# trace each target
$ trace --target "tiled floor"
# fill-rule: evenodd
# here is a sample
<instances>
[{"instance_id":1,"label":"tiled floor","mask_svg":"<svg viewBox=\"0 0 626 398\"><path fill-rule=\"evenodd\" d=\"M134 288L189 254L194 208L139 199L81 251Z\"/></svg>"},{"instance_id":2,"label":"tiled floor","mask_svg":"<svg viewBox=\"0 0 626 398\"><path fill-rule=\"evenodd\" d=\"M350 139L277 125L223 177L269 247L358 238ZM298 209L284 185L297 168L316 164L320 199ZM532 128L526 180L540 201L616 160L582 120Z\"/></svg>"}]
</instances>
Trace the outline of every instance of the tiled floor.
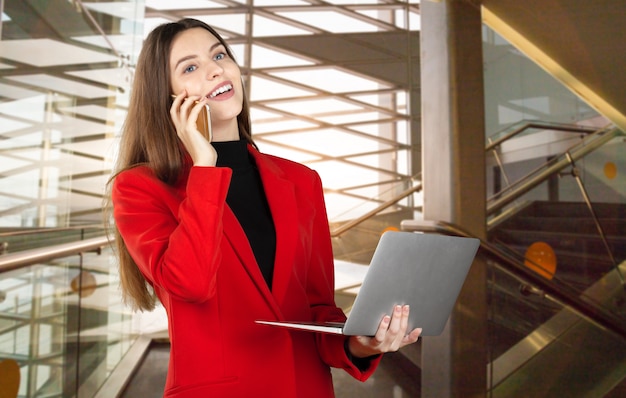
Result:
<instances>
[{"instance_id":1,"label":"tiled floor","mask_svg":"<svg viewBox=\"0 0 626 398\"><path fill-rule=\"evenodd\" d=\"M376 372L365 382L359 382L342 370L332 369L336 398L418 398L420 389L420 373L418 368L403 356L399 354L386 354ZM145 398L153 398L162 397L169 356L169 343L154 343L139 369L120 398L140 397ZM335 275L337 292L344 298L356 294L364 276L367 268L361 265L337 261ZM137 313L134 322L134 327L137 332L155 335L167 336L167 318L161 306L154 311L150 313Z\"/></svg>"},{"instance_id":2,"label":"tiled floor","mask_svg":"<svg viewBox=\"0 0 626 398\"><path fill-rule=\"evenodd\" d=\"M419 372L417 368L401 356L397 354L386 354L374 374L365 382L360 382L354 379L342 370L333 369L333 375L336 398L418 398L420 385ZM158 398L162 397L169 356L169 344L163 343L154 343L144 361L120 398Z\"/></svg>"},{"instance_id":3,"label":"tiled floor","mask_svg":"<svg viewBox=\"0 0 626 398\"><path fill-rule=\"evenodd\" d=\"M399 354L386 354L375 373L365 382L360 382L354 379L342 370L333 369L333 376L336 398L416 398L420 397L420 372L418 368L409 361Z\"/></svg>"}]
</instances>

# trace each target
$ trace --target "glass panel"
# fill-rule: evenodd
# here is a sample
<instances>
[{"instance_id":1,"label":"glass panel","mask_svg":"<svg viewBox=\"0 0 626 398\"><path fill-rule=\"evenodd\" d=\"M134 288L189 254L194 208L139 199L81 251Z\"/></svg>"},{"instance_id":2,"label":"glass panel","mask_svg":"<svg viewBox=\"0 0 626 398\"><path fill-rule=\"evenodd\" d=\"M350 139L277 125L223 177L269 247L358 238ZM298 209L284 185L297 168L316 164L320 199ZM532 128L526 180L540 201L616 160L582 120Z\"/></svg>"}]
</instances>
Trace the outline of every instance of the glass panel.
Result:
<instances>
[{"instance_id":1,"label":"glass panel","mask_svg":"<svg viewBox=\"0 0 626 398\"><path fill-rule=\"evenodd\" d=\"M319 11L315 12L307 11L301 12L285 12L277 14L287 18L290 18L316 28L320 28L326 31L334 33L363 32L373 32L378 30L376 26L336 12L328 11Z\"/></svg>"},{"instance_id":2,"label":"glass panel","mask_svg":"<svg viewBox=\"0 0 626 398\"><path fill-rule=\"evenodd\" d=\"M503 162L503 167L495 166L489 175L493 179L492 187L503 187L492 195L487 208L498 208L498 203L510 202L499 211L491 214L491 240L515 253L532 268L539 266L547 271L546 277L566 284L581 294L598 283L601 278L611 272L616 272L617 266L626 259L626 204L622 192L626 177L617 173L617 165L624 166L624 159L619 153L624 150L623 133L616 129L606 129L587 137L578 144L564 149L565 154L558 154L515 162ZM586 153L598 145L597 150Z\"/></svg>"},{"instance_id":3,"label":"glass panel","mask_svg":"<svg viewBox=\"0 0 626 398\"><path fill-rule=\"evenodd\" d=\"M626 369L626 338L593 323L570 308L551 300L539 290L512 277L493 266L489 283L489 319L490 325L489 342L491 357L489 371L492 397L529 396L605 396L620 382ZM623 299L623 292L618 281L613 280L606 283L619 288Z\"/></svg>"},{"instance_id":4,"label":"glass panel","mask_svg":"<svg viewBox=\"0 0 626 398\"><path fill-rule=\"evenodd\" d=\"M291 55L284 52L275 50L259 45L252 45L252 56L251 65L253 68L276 67L311 65L314 63L309 60Z\"/></svg>"},{"instance_id":5,"label":"glass panel","mask_svg":"<svg viewBox=\"0 0 626 398\"><path fill-rule=\"evenodd\" d=\"M170 0L145 0L145 6L150 9L163 10L191 9L202 9L211 8L226 7L218 2L207 0L178 0L174 2Z\"/></svg>"},{"instance_id":6,"label":"glass panel","mask_svg":"<svg viewBox=\"0 0 626 398\"><path fill-rule=\"evenodd\" d=\"M486 136L490 137L512 125L524 120L536 120L547 122L574 124L582 124L586 121L593 121L599 114L586 104L538 65L533 62L490 28L483 26L483 47L485 94L485 108Z\"/></svg>"},{"instance_id":7,"label":"glass panel","mask_svg":"<svg viewBox=\"0 0 626 398\"><path fill-rule=\"evenodd\" d=\"M487 143L496 145L487 153L488 209L489 240L520 263L520 267L541 280L551 289L564 293L590 307L601 317L605 317L623 329L626 325L624 274L626 270L626 176L621 172L626 166L624 133L613 127L609 122L493 31L484 27L485 86ZM490 339L491 365L489 369L493 396L604 396L619 382L626 369L626 340L618 334L598 326L568 307L550 300L551 295L494 267L489 283Z\"/></svg>"},{"instance_id":8,"label":"glass panel","mask_svg":"<svg viewBox=\"0 0 626 398\"><path fill-rule=\"evenodd\" d=\"M339 153L333 145L309 151L295 139L271 139L272 135L338 127L356 136L363 145L350 151L368 154L353 162L337 161L338 168L322 175L322 181L335 180L334 175L360 171L371 176L366 164L371 161L384 171L376 178L383 184L390 174L405 179L420 167L397 141L410 145L412 135L418 137L418 126L413 125L407 107L410 81L415 81L419 68L406 60L417 55L419 38L416 33L407 35L406 28L414 32L419 29L419 2L408 1L392 3L376 0L363 2L335 1L320 5L300 0L239 2L240 6L225 6L222 2L189 0L177 2L148 0L144 1L81 3L66 2L53 9L42 3L25 13L13 2L5 4L1 45L4 60L0 67L0 98L0 131L10 139L0 142L0 157L3 167L0 183L0 226L22 227L65 226L80 223L100 223L100 197L116 152L118 136L124 118L134 63L145 35L158 24L177 19L182 15L201 19L216 27L231 45L248 81L255 137L264 151L305 163L314 162ZM340 214L346 208L332 209L334 204L352 201L349 195L337 201L329 199L330 214ZM55 29L39 31L35 27L49 25ZM382 200L375 195L367 200L375 204ZM406 54L409 47L417 54ZM345 196L344 190L334 196Z\"/></svg>"},{"instance_id":9,"label":"glass panel","mask_svg":"<svg viewBox=\"0 0 626 398\"><path fill-rule=\"evenodd\" d=\"M131 333L132 315L122 304L119 296L117 271L110 249L101 254L91 253L58 259L47 264L36 265L0 274L0 360L8 359L17 361L21 369L20 396L74 396L78 389L85 388L91 393L99 388L130 347L134 338Z\"/></svg>"},{"instance_id":10,"label":"glass panel","mask_svg":"<svg viewBox=\"0 0 626 398\"><path fill-rule=\"evenodd\" d=\"M617 137L602 147L575 163L580 171L580 176L593 203L601 202L618 203L626 203L626 180L625 176L626 170L626 140L622 137ZM622 230L615 233L623 233L626 231ZM623 214L615 214L615 216L623 216ZM607 224L605 228L610 228Z\"/></svg>"},{"instance_id":11,"label":"glass panel","mask_svg":"<svg viewBox=\"0 0 626 398\"><path fill-rule=\"evenodd\" d=\"M73 242L94 237L100 237L105 234L104 229L100 226L91 227L87 226L85 227L49 228L40 229L38 228L24 228L14 229L10 228L0 233L0 254L11 253L65 243Z\"/></svg>"},{"instance_id":12,"label":"glass panel","mask_svg":"<svg viewBox=\"0 0 626 398\"><path fill-rule=\"evenodd\" d=\"M485 82L488 135L487 144L497 144L487 155L488 207L489 211L490 239L514 253L532 268L549 278L564 284L584 295L605 276L617 270L617 266L626 259L626 225L623 221L626 210L626 176L617 171L625 167L623 133L612 127L607 119L598 114L494 32L484 27Z\"/></svg>"},{"instance_id":13,"label":"glass panel","mask_svg":"<svg viewBox=\"0 0 626 398\"><path fill-rule=\"evenodd\" d=\"M309 69L305 71L283 72L272 73L272 75L288 80L298 81L312 88L319 90L324 90L331 93L342 93L360 91L369 91L388 88L369 79L365 79L345 71L337 70L328 68L326 69L321 69Z\"/></svg>"},{"instance_id":14,"label":"glass panel","mask_svg":"<svg viewBox=\"0 0 626 398\"><path fill-rule=\"evenodd\" d=\"M103 2L1 2L3 9L0 46L3 61L0 67L0 131L2 138L0 145L0 242L3 253L11 253L103 235L101 210L103 189L115 154L115 138L125 116L132 71L142 41L144 1ZM91 394L98 389L132 344L130 314L119 299L117 268L109 252L105 250L102 255L88 253L0 274L0 359L15 359L21 368L20 396L76 396L81 388Z\"/></svg>"},{"instance_id":15,"label":"glass panel","mask_svg":"<svg viewBox=\"0 0 626 398\"><path fill-rule=\"evenodd\" d=\"M3 138L0 150L3 166L0 182L0 227L60 227L86 223L101 224L101 197L114 155L114 138L125 115L122 107L127 103L133 64L140 48L143 31L142 22L144 11L143 1L81 3L71 2L35 2L26 6L21 2L3 2L3 19L0 41L0 52L4 61L0 73L3 82L0 86L0 117Z\"/></svg>"}]
</instances>

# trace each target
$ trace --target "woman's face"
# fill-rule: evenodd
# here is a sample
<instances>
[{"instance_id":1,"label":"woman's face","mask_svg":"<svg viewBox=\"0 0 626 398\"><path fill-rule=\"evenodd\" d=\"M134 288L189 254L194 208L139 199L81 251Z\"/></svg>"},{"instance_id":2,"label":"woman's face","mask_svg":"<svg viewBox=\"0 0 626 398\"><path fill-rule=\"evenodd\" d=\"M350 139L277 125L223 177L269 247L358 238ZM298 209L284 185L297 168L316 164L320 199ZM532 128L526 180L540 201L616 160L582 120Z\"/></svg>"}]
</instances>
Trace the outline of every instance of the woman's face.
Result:
<instances>
[{"instance_id":1,"label":"woman's face","mask_svg":"<svg viewBox=\"0 0 626 398\"><path fill-rule=\"evenodd\" d=\"M210 110L214 136L215 140L224 139L238 139L237 122L236 118L242 110L243 102L243 93L240 70L235 61L229 57L225 48L210 32L202 28L193 28L184 31L177 35L172 42L170 53L170 75L173 94L179 95L185 91L187 96L200 96L206 97Z\"/></svg>"}]
</instances>

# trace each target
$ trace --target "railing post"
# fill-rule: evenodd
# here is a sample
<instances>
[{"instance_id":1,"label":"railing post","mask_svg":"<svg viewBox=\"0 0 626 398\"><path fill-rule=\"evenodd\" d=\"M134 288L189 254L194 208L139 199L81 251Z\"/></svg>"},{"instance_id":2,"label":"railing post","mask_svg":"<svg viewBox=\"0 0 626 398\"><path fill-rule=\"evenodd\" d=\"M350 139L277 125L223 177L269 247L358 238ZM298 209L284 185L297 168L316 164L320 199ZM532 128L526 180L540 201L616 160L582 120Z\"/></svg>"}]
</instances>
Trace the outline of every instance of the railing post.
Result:
<instances>
[{"instance_id":1,"label":"railing post","mask_svg":"<svg viewBox=\"0 0 626 398\"><path fill-rule=\"evenodd\" d=\"M599 234L612 264L618 275L623 287L624 285L624 278L614 257L611 249L609 245L603 228L599 221L590 199L583 182L580 177L580 173L571 155L568 150L565 155L572 167L571 174L575 179L582 194L584 200L591 214Z\"/></svg>"}]
</instances>

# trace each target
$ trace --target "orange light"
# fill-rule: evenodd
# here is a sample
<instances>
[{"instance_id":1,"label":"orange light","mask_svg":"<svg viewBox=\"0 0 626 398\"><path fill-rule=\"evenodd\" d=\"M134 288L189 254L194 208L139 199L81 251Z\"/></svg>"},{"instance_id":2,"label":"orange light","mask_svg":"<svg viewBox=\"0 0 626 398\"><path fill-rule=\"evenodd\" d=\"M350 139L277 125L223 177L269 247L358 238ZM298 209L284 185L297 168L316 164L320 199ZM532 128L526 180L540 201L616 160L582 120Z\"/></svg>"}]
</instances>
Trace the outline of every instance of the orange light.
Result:
<instances>
[{"instance_id":1,"label":"orange light","mask_svg":"<svg viewBox=\"0 0 626 398\"><path fill-rule=\"evenodd\" d=\"M95 291L97 287L96 279L90 272L86 271L82 271L81 273L72 279L70 284L72 291L76 292L83 298L91 296Z\"/></svg>"},{"instance_id":2,"label":"orange light","mask_svg":"<svg viewBox=\"0 0 626 398\"><path fill-rule=\"evenodd\" d=\"M0 398L9 397L16 397L19 391L20 379L20 369L19 365L15 360L11 359L5 359L0 361L0 380L2 380L2 383L0 383Z\"/></svg>"},{"instance_id":3,"label":"orange light","mask_svg":"<svg viewBox=\"0 0 626 398\"><path fill-rule=\"evenodd\" d=\"M525 266L531 269L547 279L551 280L556 272L557 262L555 253L551 246L544 242L536 242L531 244L526 251L525 258Z\"/></svg>"},{"instance_id":4,"label":"orange light","mask_svg":"<svg viewBox=\"0 0 626 398\"><path fill-rule=\"evenodd\" d=\"M385 228L382 232L383 233L390 231L398 231L400 230L396 227L392 226L389 226Z\"/></svg>"},{"instance_id":5,"label":"orange light","mask_svg":"<svg viewBox=\"0 0 626 398\"><path fill-rule=\"evenodd\" d=\"M614 179L617 175L617 168L614 162L606 162L604 166L604 172L605 176L609 179Z\"/></svg>"}]
</instances>

